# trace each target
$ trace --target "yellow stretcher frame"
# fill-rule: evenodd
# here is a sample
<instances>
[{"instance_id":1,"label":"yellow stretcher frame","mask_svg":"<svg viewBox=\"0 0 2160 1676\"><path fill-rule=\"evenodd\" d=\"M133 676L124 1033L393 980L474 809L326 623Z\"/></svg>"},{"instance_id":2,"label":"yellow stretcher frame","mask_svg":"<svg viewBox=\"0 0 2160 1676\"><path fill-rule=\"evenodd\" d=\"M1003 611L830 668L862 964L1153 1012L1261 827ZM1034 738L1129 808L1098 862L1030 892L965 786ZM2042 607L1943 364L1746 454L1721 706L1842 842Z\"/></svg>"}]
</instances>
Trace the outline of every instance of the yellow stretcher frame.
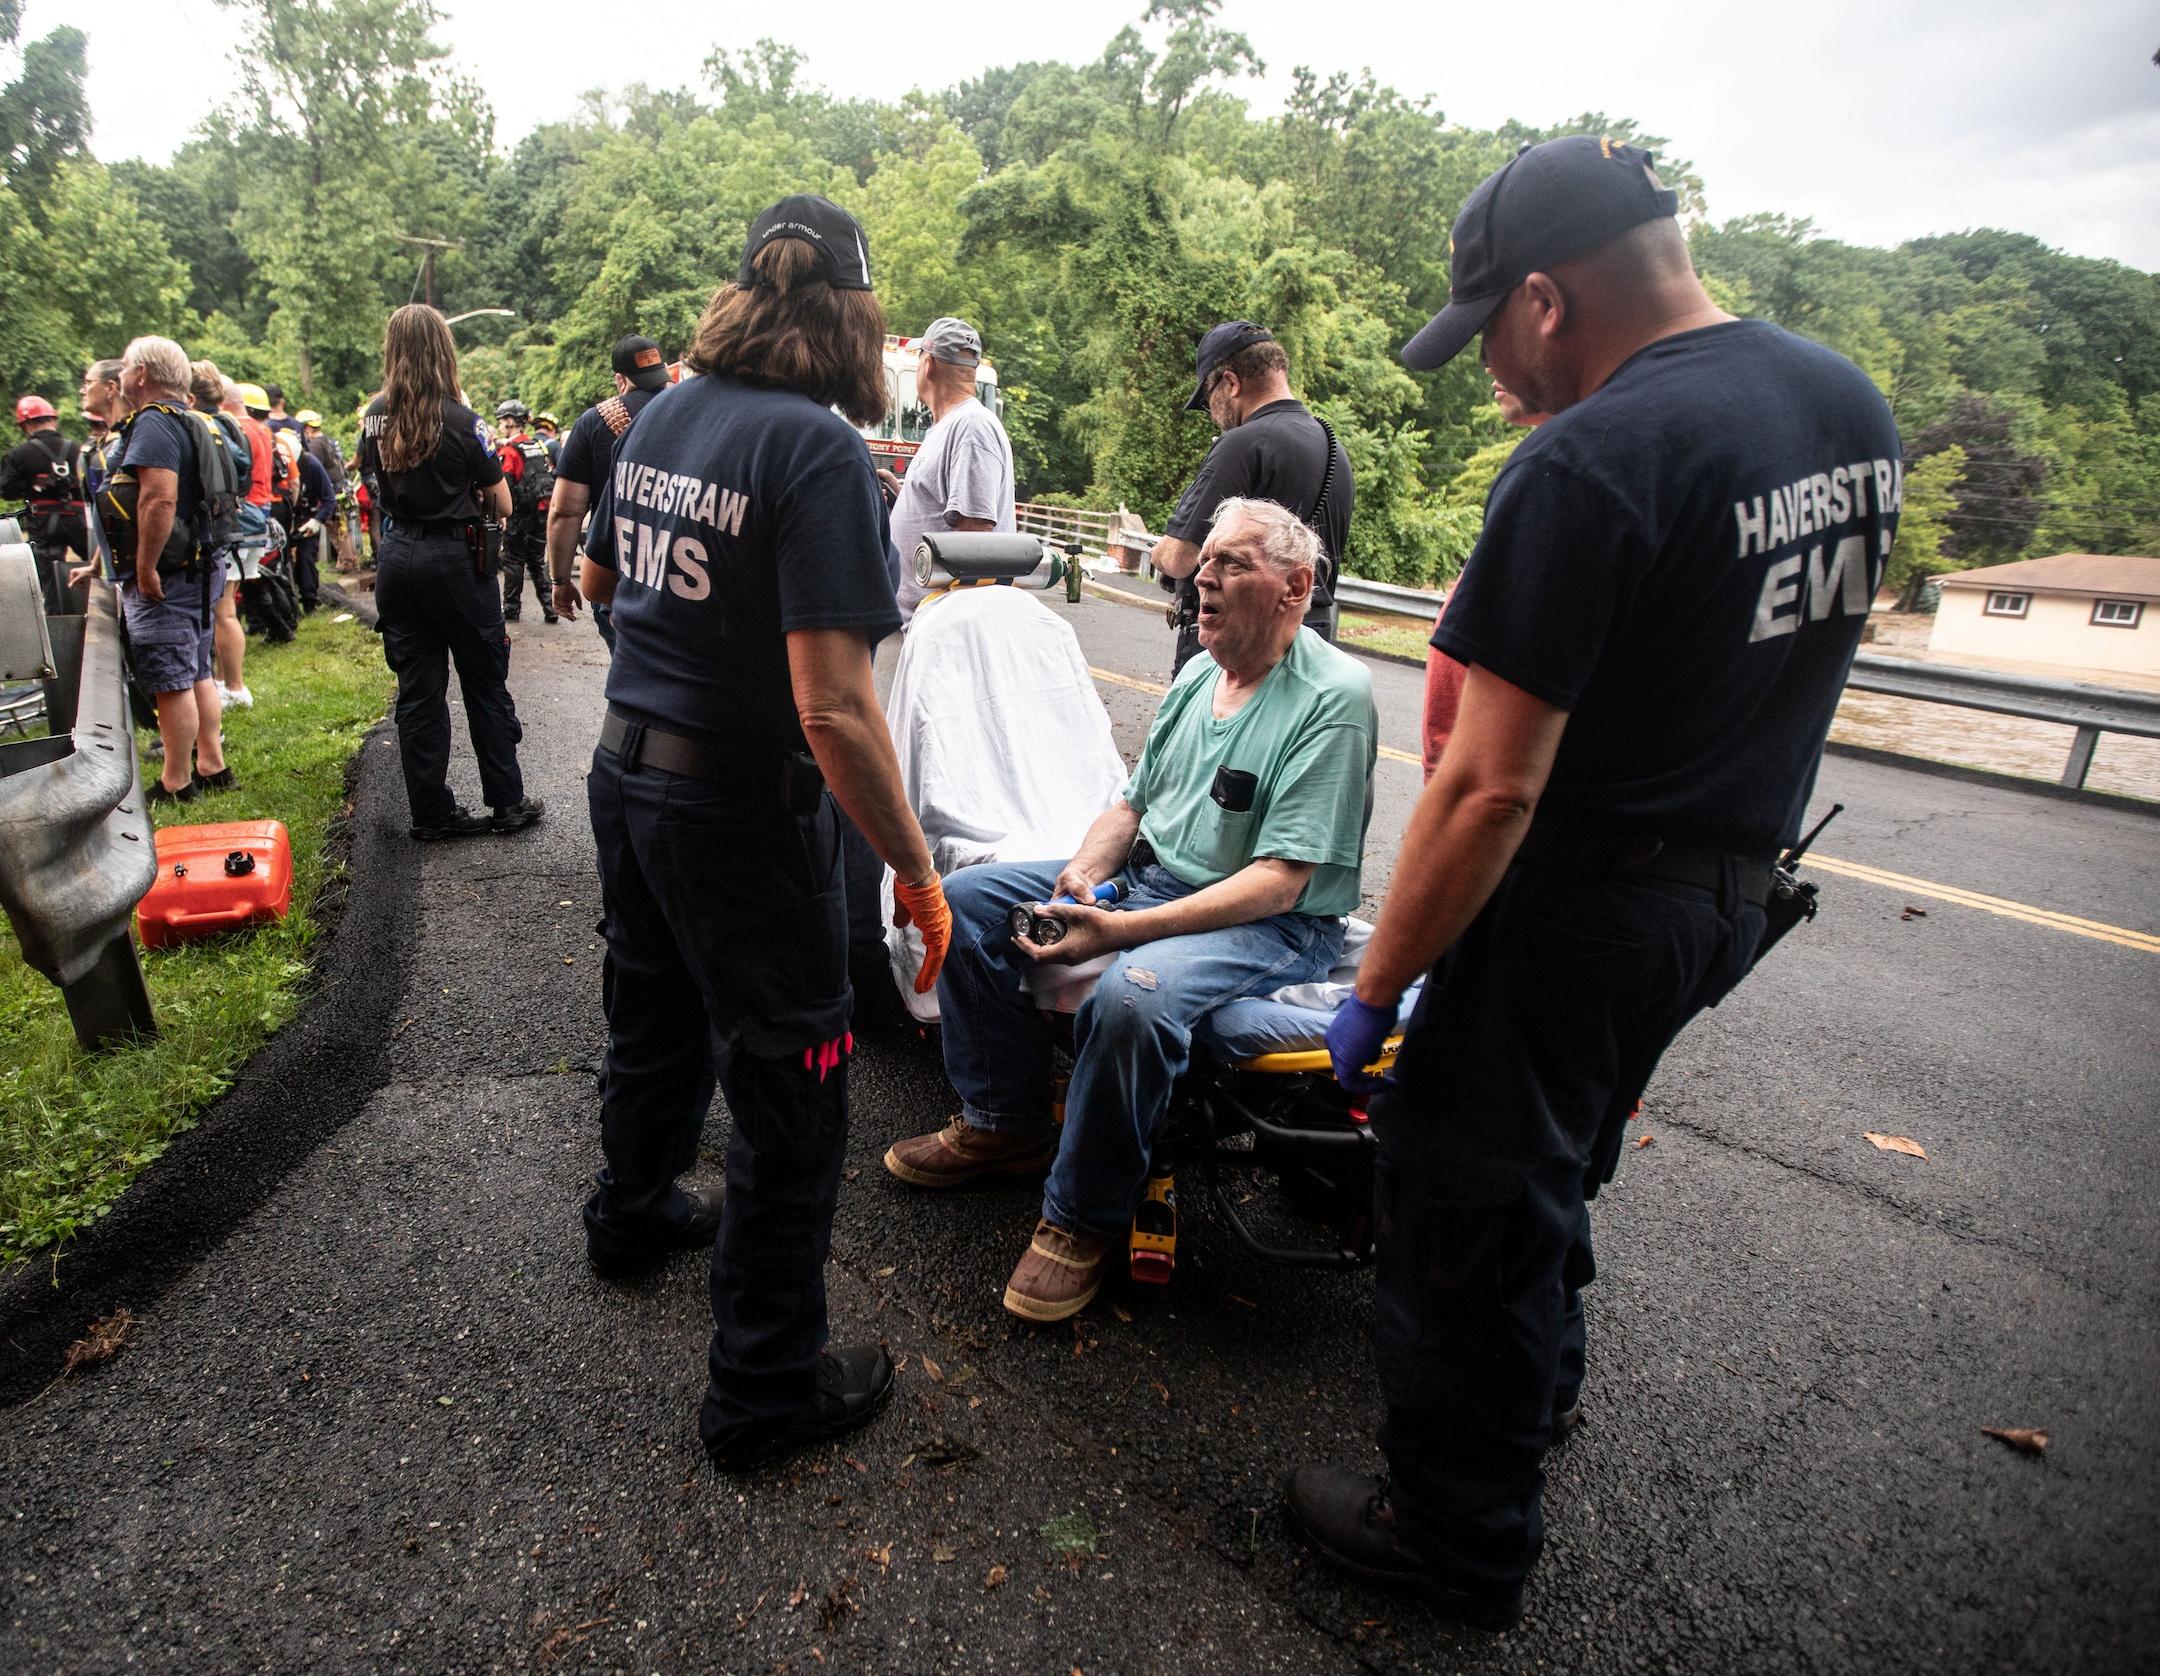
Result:
<instances>
[{"instance_id":1,"label":"yellow stretcher frame","mask_svg":"<svg viewBox=\"0 0 2160 1676\"><path fill-rule=\"evenodd\" d=\"M1233 1068L1239 1071L1282 1075L1332 1072L1332 1061L1325 1048L1274 1052L1235 1062ZM1402 1034L1387 1038L1375 1063L1367 1068L1373 1075L1384 1075L1391 1071L1403 1040Z\"/></svg>"}]
</instances>

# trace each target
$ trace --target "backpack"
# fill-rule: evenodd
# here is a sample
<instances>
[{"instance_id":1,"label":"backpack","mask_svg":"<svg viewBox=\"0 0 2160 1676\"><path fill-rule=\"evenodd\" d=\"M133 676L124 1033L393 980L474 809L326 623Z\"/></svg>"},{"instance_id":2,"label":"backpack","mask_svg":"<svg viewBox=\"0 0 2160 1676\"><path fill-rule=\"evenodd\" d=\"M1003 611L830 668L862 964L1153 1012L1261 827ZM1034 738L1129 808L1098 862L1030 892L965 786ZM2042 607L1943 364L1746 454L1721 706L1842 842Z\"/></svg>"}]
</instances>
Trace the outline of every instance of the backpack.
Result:
<instances>
[{"instance_id":1,"label":"backpack","mask_svg":"<svg viewBox=\"0 0 2160 1676\"><path fill-rule=\"evenodd\" d=\"M207 414L154 402L135 412L118 430L123 440L143 413L153 408L181 421L192 448L195 497L190 503L183 494L173 531L155 565L160 571L201 569L207 559L240 541L243 532L239 480L224 429ZM101 486L99 501L109 531L133 524L138 487L131 469L123 464L118 477L108 477ZM175 553L174 540L180 541L182 552Z\"/></svg>"},{"instance_id":2,"label":"backpack","mask_svg":"<svg viewBox=\"0 0 2160 1676\"><path fill-rule=\"evenodd\" d=\"M32 433L28 439L48 456L48 462L37 469L29 486L28 499L33 503L80 500L82 496L76 469L78 449L54 431Z\"/></svg>"},{"instance_id":3,"label":"backpack","mask_svg":"<svg viewBox=\"0 0 2160 1676\"><path fill-rule=\"evenodd\" d=\"M220 412L209 415L223 434L231 452L238 481L243 485L251 483L253 468L253 450L242 427L231 415ZM244 487L242 491L243 501L246 492Z\"/></svg>"},{"instance_id":4,"label":"backpack","mask_svg":"<svg viewBox=\"0 0 2160 1676\"><path fill-rule=\"evenodd\" d=\"M522 438L511 445L522 459L522 471L510 484L513 519L527 520L547 512L555 481L553 462L544 444L530 438Z\"/></svg>"}]
</instances>

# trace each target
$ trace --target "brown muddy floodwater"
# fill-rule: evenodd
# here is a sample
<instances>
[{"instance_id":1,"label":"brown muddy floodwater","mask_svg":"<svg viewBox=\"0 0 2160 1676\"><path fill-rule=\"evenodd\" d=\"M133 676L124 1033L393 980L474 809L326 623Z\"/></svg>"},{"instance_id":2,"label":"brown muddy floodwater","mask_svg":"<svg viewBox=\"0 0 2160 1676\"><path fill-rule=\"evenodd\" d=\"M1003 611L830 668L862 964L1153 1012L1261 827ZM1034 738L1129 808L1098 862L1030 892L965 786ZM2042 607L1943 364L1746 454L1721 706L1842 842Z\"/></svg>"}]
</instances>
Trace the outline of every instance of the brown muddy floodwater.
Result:
<instances>
[{"instance_id":1,"label":"brown muddy floodwater","mask_svg":"<svg viewBox=\"0 0 2160 1676\"><path fill-rule=\"evenodd\" d=\"M2054 782L2060 778L2076 730L2067 726L1876 694L1849 692L1843 698L1829 737L1834 741ZM2086 782L2088 788L2160 800L2160 740L2102 734ZM1919 614L1877 612L1866 652L1924 660L1932 617ZM1989 661L1983 667L2149 691L2156 683L2091 671Z\"/></svg>"},{"instance_id":2,"label":"brown muddy floodwater","mask_svg":"<svg viewBox=\"0 0 2160 1676\"><path fill-rule=\"evenodd\" d=\"M2060 778L2075 733L2072 727L1881 695L1848 691L1841 703L1829 737L1835 741L2050 781ZM2090 788L2160 800L2160 740L2102 734L2085 784Z\"/></svg>"}]
</instances>

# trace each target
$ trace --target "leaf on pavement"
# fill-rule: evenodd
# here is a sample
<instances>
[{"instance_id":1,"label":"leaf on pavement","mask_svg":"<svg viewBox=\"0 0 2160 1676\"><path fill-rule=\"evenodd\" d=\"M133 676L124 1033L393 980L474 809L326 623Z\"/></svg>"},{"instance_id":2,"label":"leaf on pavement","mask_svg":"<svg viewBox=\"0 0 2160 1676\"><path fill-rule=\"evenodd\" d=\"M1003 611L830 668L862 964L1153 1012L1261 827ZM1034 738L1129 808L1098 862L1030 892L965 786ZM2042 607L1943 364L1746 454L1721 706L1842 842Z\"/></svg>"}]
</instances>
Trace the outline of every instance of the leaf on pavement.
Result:
<instances>
[{"instance_id":1,"label":"leaf on pavement","mask_svg":"<svg viewBox=\"0 0 2160 1676\"><path fill-rule=\"evenodd\" d=\"M1637 1150L1650 1146L1655 1143L1655 1136L1646 1133L1638 1136L1634 1144Z\"/></svg>"},{"instance_id":2,"label":"leaf on pavement","mask_svg":"<svg viewBox=\"0 0 2160 1676\"><path fill-rule=\"evenodd\" d=\"M874 1278L884 1279L892 1277L896 1272L896 1265L887 1265L874 1271Z\"/></svg>"},{"instance_id":3,"label":"leaf on pavement","mask_svg":"<svg viewBox=\"0 0 2160 1676\"><path fill-rule=\"evenodd\" d=\"M922 1358L922 1366L925 1373L933 1383L943 1384L945 1376L939 1364L925 1353Z\"/></svg>"},{"instance_id":4,"label":"leaf on pavement","mask_svg":"<svg viewBox=\"0 0 2160 1676\"><path fill-rule=\"evenodd\" d=\"M1997 1439L2020 1452L2038 1454L2043 1453L2049 1442L2049 1433L2046 1429L2024 1428L2000 1428L1983 1426L1980 1430L1983 1434Z\"/></svg>"},{"instance_id":5,"label":"leaf on pavement","mask_svg":"<svg viewBox=\"0 0 2160 1676\"><path fill-rule=\"evenodd\" d=\"M881 1572L889 1569L891 1561L893 1544L889 1541L880 1546L864 1549L864 1555L880 1567Z\"/></svg>"},{"instance_id":6,"label":"leaf on pavement","mask_svg":"<svg viewBox=\"0 0 2160 1676\"><path fill-rule=\"evenodd\" d=\"M110 1359L123 1347L135 1324L135 1317L124 1306L107 1317L92 1321L84 1337L71 1344L66 1351L60 1378L67 1379L85 1367L94 1366Z\"/></svg>"},{"instance_id":7,"label":"leaf on pavement","mask_svg":"<svg viewBox=\"0 0 2160 1676\"><path fill-rule=\"evenodd\" d=\"M1921 1145L1906 1137L1865 1131L1863 1136L1878 1149L1915 1157L1925 1160L1928 1155Z\"/></svg>"},{"instance_id":8,"label":"leaf on pavement","mask_svg":"<svg viewBox=\"0 0 2160 1676\"><path fill-rule=\"evenodd\" d=\"M985 1577L983 1587L986 1593L1002 1586L1007 1580L1007 1568L1002 1564L992 1564Z\"/></svg>"},{"instance_id":9,"label":"leaf on pavement","mask_svg":"<svg viewBox=\"0 0 2160 1676\"><path fill-rule=\"evenodd\" d=\"M788 1601L788 1606L790 1610L798 1609L808 1598L808 1590L805 1582L799 1580L791 1592Z\"/></svg>"},{"instance_id":10,"label":"leaf on pavement","mask_svg":"<svg viewBox=\"0 0 2160 1676\"><path fill-rule=\"evenodd\" d=\"M957 1559L957 1551L944 1544L938 1544L933 1547L933 1562L939 1564L951 1563Z\"/></svg>"}]
</instances>

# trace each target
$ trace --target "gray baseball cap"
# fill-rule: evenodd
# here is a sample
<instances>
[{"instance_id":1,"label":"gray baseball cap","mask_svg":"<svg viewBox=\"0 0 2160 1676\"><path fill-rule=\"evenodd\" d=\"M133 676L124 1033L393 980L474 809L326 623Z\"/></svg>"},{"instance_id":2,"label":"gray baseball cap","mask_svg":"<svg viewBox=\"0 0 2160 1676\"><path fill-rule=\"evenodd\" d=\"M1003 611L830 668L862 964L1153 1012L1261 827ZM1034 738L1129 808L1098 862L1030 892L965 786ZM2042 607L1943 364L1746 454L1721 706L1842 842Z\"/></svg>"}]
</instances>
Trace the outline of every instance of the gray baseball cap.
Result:
<instances>
[{"instance_id":1,"label":"gray baseball cap","mask_svg":"<svg viewBox=\"0 0 2160 1676\"><path fill-rule=\"evenodd\" d=\"M964 367L973 367L980 364L982 357L982 340L976 329L964 321L953 317L941 317L925 329L918 341L922 352L947 363Z\"/></svg>"}]
</instances>

